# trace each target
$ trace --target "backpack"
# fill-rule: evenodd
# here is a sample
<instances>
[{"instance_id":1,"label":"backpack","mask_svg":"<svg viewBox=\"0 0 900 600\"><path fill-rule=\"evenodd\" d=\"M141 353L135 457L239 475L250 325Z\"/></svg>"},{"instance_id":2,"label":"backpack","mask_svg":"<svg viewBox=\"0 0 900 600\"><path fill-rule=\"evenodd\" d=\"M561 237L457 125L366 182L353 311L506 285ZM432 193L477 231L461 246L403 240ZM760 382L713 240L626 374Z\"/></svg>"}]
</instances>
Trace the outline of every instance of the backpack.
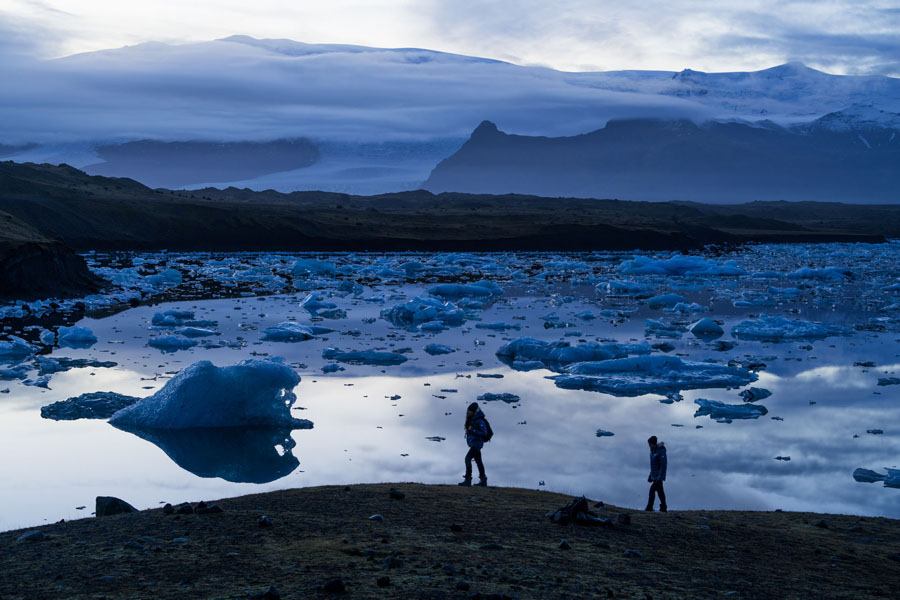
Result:
<instances>
[{"instance_id":1,"label":"backpack","mask_svg":"<svg viewBox=\"0 0 900 600\"><path fill-rule=\"evenodd\" d=\"M488 442L493 438L494 433L489 422L486 418L482 418L485 424L486 430L486 434L483 439L484 442Z\"/></svg>"}]
</instances>

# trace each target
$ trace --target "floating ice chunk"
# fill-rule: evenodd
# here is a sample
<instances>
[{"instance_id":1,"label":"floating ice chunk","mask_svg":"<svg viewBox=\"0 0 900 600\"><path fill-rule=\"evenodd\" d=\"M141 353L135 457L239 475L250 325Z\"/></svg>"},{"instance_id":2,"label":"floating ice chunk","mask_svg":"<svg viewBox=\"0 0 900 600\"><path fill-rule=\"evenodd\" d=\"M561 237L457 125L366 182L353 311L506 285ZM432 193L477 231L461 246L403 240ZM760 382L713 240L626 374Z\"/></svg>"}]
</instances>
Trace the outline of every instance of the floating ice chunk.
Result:
<instances>
[{"instance_id":1,"label":"floating ice chunk","mask_svg":"<svg viewBox=\"0 0 900 600\"><path fill-rule=\"evenodd\" d=\"M25 379L27 372L31 369L26 365L21 364L13 367L5 368L7 367L0 367L0 380Z\"/></svg>"},{"instance_id":2,"label":"floating ice chunk","mask_svg":"<svg viewBox=\"0 0 900 600\"><path fill-rule=\"evenodd\" d=\"M167 286L176 286L182 283L183 279L181 272L174 268L170 268L158 274L147 277L147 282L156 287Z\"/></svg>"},{"instance_id":3,"label":"floating ice chunk","mask_svg":"<svg viewBox=\"0 0 900 600\"><path fill-rule=\"evenodd\" d=\"M683 302L679 302L672 307L664 309L667 312L686 314L697 312L705 312L710 309L706 306L701 305L695 302L689 303Z\"/></svg>"},{"instance_id":4,"label":"floating ice chunk","mask_svg":"<svg viewBox=\"0 0 900 600\"><path fill-rule=\"evenodd\" d=\"M900 470L896 469L886 468L887 476L884 482L885 487L900 488Z\"/></svg>"},{"instance_id":5,"label":"floating ice chunk","mask_svg":"<svg viewBox=\"0 0 900 600\"><path fill-rule=\"evenodd\" d=\"M16 336L8 336L9 340L0 340L0 361L4 361L8 364L13 362L17 362L34 354L36 349L24 339Z\"/></svg>"},{"instance_id":6,"label":"floating ice chunk","mask_svg":"<svg viewBox=\"0 0 900 600\"><path fill-rule=\"evenodd\" d=\"M357 282L350 280L343 280L338 286L338 290L342 292L347 292L352 294L357 297L361 295L364 291L363 286Z\"/></svg>"},{"instance_id":7,"label":"floating ice chunk","mask_svg":"<svg viewBox=\"0 0 900 600\"><path fill-rule=\"evenodd\" d=\"M650 319L645 319L645 335L653 335L657 337L680 338L687 329L679 325L668 324L658 320Z\"/></svg>"},{"instance_id":8,"label":"floating ice chunk","mask_svg":"<svg viewBox=\"0 0 900 600\"><path fill-rule=\"evenodd\" d=\"M39 336L40 343L51 346L55 343L56 335L54 331L44 329Z\"/></svg>"},{"instance_id":9,"label":"floating ice chunk","mask_svg":"<svg viewBox=\"0 0 900 600\"><path fill-rule=\"evenodd\" d=\"M602 343L591 342L572 347L568 341L548 342L526 337L513 340L500 347L495 353L501 361L516 368L527 362L534 361L540 361L542 365L562 365L579 362L604 360L624 357L635 354L642 355L651 353L651 347L645 342L636 344Z\"/></svg>"},{"instance_id":10,"label":"floating ice chunk","mask_svg":"<svg viewBox=\"0 0 900 600\"><path fill-rule=\"evenodd\" d=\"M318 310L317 315L323 318L330 319L343 319L347 317L347 313L344 309L338 308L331 308L333 309Z\"/></svg>"},{"instance_id":11,"label":"floating ice chunk","mask_svg":"<svg viewBox=\"0 0 900 600\"><path fill-rule=\"evenodd\" d=\"M155 326L166 327L174 327L184 325L186 321L194 318L194 312L182 310L173 309L162 312L158 312L154 314L151 320L151 324Z\"/></svg>"},{"instance_id":12,"label":"floating ice chunk","mask_svg":"<svg viewBox=\"0 0 900 600\"><path fill-rule=\"evenodd\" d=\"M768 413L767 408L761 405L749 404L742 404L736 405L728 404L718 401L699 398L694 401L699 407L693 416L696 417L709 415L712 420L748 419L758 419L759 417Z\"/></svg>"},{"instance_id":13,"label":"floating ice chunk","mask_svg":"<svg viewBox=\"0 0 900 600\"><path fill-rule=\"evenodd\" d=\"M310 327L301 325L294 322L284 322L276 326L269 327L264 330L262 339L266 341L287 342L298 342L313 339L316 335Z\"/></svg>"},{"instance_id":14,"label":"floating ice chunk","mask_svg":"<svg viewBox=\"0 0 900 600\"><path fill-rule=\"evenodd\" d=\"M58 331L58 339L60 347L81 348L88 348L97 342L97 338L89 328L73 326L71 327L60 327Z\"/></svg>"},{"instance_id":15,"label":"floating ice chunk","mask_svg":"<svg viewBox=\"0 0 900 600\"><path fill-rule=\"evenodd\" d=\"M173 352L190 348L197 345L197 341L177 335L167 335L158 337L149 338L147 342L148 345L164 352Z\"/></svg>"},{"instance_id":16,"label":"floating ice chunk","mask_svg":"<svg viewBox=\"0 0 900 600\"><path fill-rule=\"evenodd\" d=\"M424 298L416 297L407 302L382 311L380 316L399 327L412 327L431 322L439 322L444 325L455 326L462 325L466 321L465 313L452 303L442 301L432 298Z\"/></svg>"},{"instance_id":17,"label":"floating ice chunk","mask_svg":"<svg viewBox=\"0 0 900 600\"><path fill-rule=\"evenodd\" d=\"M296 399L293 390L301 379L291 368L280 362L257 360L246 360L232 366L217 367L208 361L197 362L183 370L155 394L117 412L111 418L110 423L123 429L168 429L246 427L268 427L307 428L312 426L311 422L292 418L290 409Z\"/></svg>"},{"instance_id":18,"label":"floating ice chunk","mask_svg":"<svg viewBox=\"0 0 900 600\"><path fill-rule=\"evenodd\" d=\"M853 478L858 482L872 483L880 481L884 481L887 479L887 475L876 472L872 470L861 468L856 468L853 473Z\"/></svg>"},{"instance_id":19,"label":"floating ice chunk","mask_svg":"<svg viewBox=\"0 0 900 600\"><path fill-rule=\"evenodd\" d=\"M844 327L774 316L761 315L759 319L743 321L732 328L732 335L738 339L747 340L756 340L772 342L780 342L794 340L805 340L822 339L826 337L851 334L852 330Z\"/></svg>"},{"instance_id":20,"label":"floating ice chunk","mask_svg":"<svg viewBox=\"0 0 900 600\"><path fill-rule=\"evenodd\" d=\"M686 275L717 276L739 276L747 273L737 265L736 261L728 261L721 265L698 256L691 256L677 255L665 260L654 259L644 256L636 256L632 259L622 262L618 267L618 272L627 275L660 275L681 276Z\"/></svg>"},{"instance_id":21,"label":"floating ice chunk","mask_svg":"<svg viewBox=\"0 0 900 600\"><path fill-rule=\"evenodd\" d=\"M554 380L557 386L564 389L578 389L601 392L619 396L635 396L653 393L664 395L670 392L691 389L744 386L757 379L757 375L741 368L708 363L684 361L680 357L666 356L638 356L594 362L582 362L573 364L566 368L566 374L548 377Z\"/></svg>"},{"instance_id":22,"label":"floating ice chunk","mask_svg":"<svg viewBox=\"0 0 900 600\"><path fill-rule=\"evenodd\" d=\"M441 332L449 328L439 321L433 321L422 324L419 328L423 331L434 332Z\"/></svg>"},{"instance_id":23,"label":"floating ice chunk","mask_svg":"<svg viewBox=\"0 0 900 600\"><path fill-rule=\"evenodd\" d=\"M407 357L399 353L370 350L344 352L335 348L328 348L321 353L323 358L350 364L357 364L383 366L399 365L407 361Z\"/></svg>"},{"instance_id":24,"label":"floating ice chunk","mask_svg":"<svg viewBox=\"0 0 900 600\"><path fill-rule=\"evenodd\" d=\"M510 324L497 321L499 322L483 323L478 323L474 326L479 329L484 329L500 331L511 330L513 329L518 330L522 329L520 324Z\"/></svg>"},{"instance_id":25,"label":"floating ice chunk","mask_svg":"<svg viewBox=\"0 0 900 600\"><path fill-rule=\"evenodd\" d=\"M332 373L345 370L343 367L336 363L332 363L326 365L321 368L321 371L326 374Z\"/></svg>"},{"instance_id":26,"label":"floating ice chunk","mask_svg":"<svg viewBox=\"0 0 900 600\"><path fill-rule=\"evenodd\" d=\"M455 349L442 344L430 343L425 348L425 352L432 356L437 355L442 355L451 353L455 352Z\"/></svg>"},{"instance_id":27,"label":"floating ice chunk","mask_svg":"<svg viewBox=\"0 0 900 600\"><path fill-rule=\"evenodd\" d=\"M495 401L501 401L510 404L519 402L520 398L518 395L507 393L502 393L498 394L490 392L477 396L477 400L486 402Z\"/></svg>"},{"instance_id":28,"label":"floating ice chunk","mask_svg":"<svg viewBox=\"0 0 900 600\"><path fill-rule=\"evenodd\" d=\"M92 392L50 404L41 408L41 414L42 418L57 420L100 419L108 419L118 411L139 401L140 398L109 392Z\"/></svg>"},{"instance_id":29,"label":"floating ice chunk","mask_svg":"<svg viewBox=\"0 0 900 600\"><path fill-rule=\"evenodd\" d=\"M306 296L300 303L301 307L314 314L319 310L332 309L338 308L336 304L331 302L324 302L322 295L311 293Z\"/></svg>"},{"instance_id":30,"label":"floating ice chunk","mask_svg":"<svg viewBox=\"0 0 900 600\"><path fill-rule=\"evenodd\" d=\"M710 318L707 317L700 320L690 326L689 331L695 336L706 341L715 339L721 337L724 333L723 328Z\"/></svg>"},{"instance_id":31,"label":"floating ice chunk","mask_svg":"<svg viewBox=\"0 0 900 600\"><path fill-rule=\"evenodd\" d=\"M66 357L61 357L57 359L44 356L39 356L35 358L40 375L51 374L59 372L64 372L74 368L94 367L97 368L111 368L117 366L117 363L112 361L100 361L93 359L74 359Z\"/></svg>"},{"instance_id":32,"label":"floating ice chunk","mask_svg":"<svg viewBox=\"0 0 900 600\"><path fill-rule=\"evenodd\" d=\"M38 387L42 388L49 389L49 385L51 377L50 375L39 376L37 379L25 379L22 383L23 385L28 386Z\"/></svg>"},{"instance_id":33,"label":"floating ice chunk","mask_svg":"<svg viewBox=\"0 0 900 600\"><path fill-rule=\"evenodd\" d=\"M894 377L888 377L886 378L879 378L877 385L881 386L900 385L900 378Z\"/></svg>"},{"instance_id":34,"label":"floating ice chunk","mask_svg":"<svg viewBox=\"0 0 900 600\"><path fill-rule=\"evenodd\" d=\"M326 261L321 261L313 259L297 259L294 264L292 270L294 277L301 277L310 275L323 276L335 274L336 268L333 263Z\"/></svg>"},{"instance_id":35,"label":"floating ice chunk","mask_svg":"<svg viewBox=\"0 0 900 600\"><path fill-rule=\"evenodd\" d=\"M610 437L616 435L612 432L601 429L597 429L596 432L596 437Z\"/></svg>"},{"instance_id":36,"label":"floating ice chunk","mask_svg":"<svg viewBox=\"0 0 900 600\"><path fill-rule=\"evenodd\" d=\"M630 296L636 298L644 298L652 296L655 289L653 285L629 280L615 280L596 285L598 291L604 290L611 295Z\"/></svg>"},{"instance_id":37,"label":"floating ice chunk","mask_svg":"<svg viewBox=\"0 0 900 600\"><path fill-rule=\"evenodd\" d=\"M485 297L498 296L503 294L503 290L495 283L483 280L474 283L456 284L450 283L437 285L429 288L428 293L432 295L446 298L481 297Z\"/></svg>"},{"instance_id":38,"label":"floating ice chunk","mask_svg":"<svg viewBox=\"0 0 900 600\"><path fill-rule=\"evenodd\" d=\"M517 371L529 371L539 369L545 369L548 367L541 361L531 360L521 361L517 360L510 363L511 368Z\"/></svg>"},{"instance_id":39,"label":"floating ice chunk","mask_svg":"<svg viewBox=\"0 0 900 600\"><path fill-rule=\"evenodd\" d=\"M743 398L744 402L754 402L771 396L772 392L763 388L751 387L740 392L740 396Z\"/></svg>"},{"instance_id":40,"label":"floating ice chunk","mask_svg":"<svg viewBox=\"0 0 900 600\"><path fill-rule=\"evenodd\" d=\"M680 295L671 293L655 296L647 299L647 303L651 309L657 309L667 307L672 307L678 304L687 302L687 299Z\"/></svg>"},{"instance_id":41,"label":"floating ice chunk","mask_svg":"<svg viewBox=\"0 0 900 600\"><path fill-rule=\"evenodd\" d=\"M216 335L215 331L208 329L196 327L184 327L179 329L174 332L180 335L191 338L198 337L207 337Z\"/></svg>"},{"instance_id":42,"label":"floating ice chunk","mask_svg":"<svg viewBox=\"0 0 900 600\"><path fill-rule=\"evenodd\" d=\"M585 310L575 314L576 318L588 321L598 318L599 317L589 310Z\"/></svg>"},{"instance_id":43,"label":"floating ice chunk","mask_svg":"<svg viewBox=\"0 0 900 600\"><path fill-rule=\"evenodd\" d=\"M787 274L787 277L801 279L838 280L845 280L853 278L854 274L850 269L841 267L831 267L817 268L803 267Z\"/></svg>"}]
</instances>

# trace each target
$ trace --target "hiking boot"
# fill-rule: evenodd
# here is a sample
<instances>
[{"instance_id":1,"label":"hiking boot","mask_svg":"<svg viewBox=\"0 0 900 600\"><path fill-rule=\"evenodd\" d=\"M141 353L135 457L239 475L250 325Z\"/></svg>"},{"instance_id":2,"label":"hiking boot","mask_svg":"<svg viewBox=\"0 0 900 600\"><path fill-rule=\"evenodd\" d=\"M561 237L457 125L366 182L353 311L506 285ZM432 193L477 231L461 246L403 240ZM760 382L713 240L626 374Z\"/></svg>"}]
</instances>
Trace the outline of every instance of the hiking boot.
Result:
<instances>
[{"instance_id":1,"label":"hiking boot","mask_svg":"<svg viewBox=\"0 0 900 600\"><path fill-rule=\"evenodd\" d=\"M472 478L470 477L464 477L463 481L457 484L458 486L462 486L469 487L472 485Z\"/></svg>"},{"instance_id":2,"label":"hiking boot","mask_svg":"<svg viewBox=\"0 0 900 600\"><path fill-rule=\"evenodd\" d=\"M667 506L665 505L661 505L659 509L659 512L667 512Z\"/></svg>"},{"instance_id":3,"label":"hiking boot","mask_svg":"<svg viewBox=\"0 0 900 600\"><path fill-rule=\"evenodd\" d=\"M481 486L487 486L487 478L486 476L484 477L479 477L479 480L477 484L474 485Z\"/></svg>"},{"instance_id":4,"label":"hiking boot","mask_svg":"<svg viewBox=\"0 0 900 600\"><path fill-rule=\"evenodd\" d=\"M653 512L654 509L653 509L652 505L649 505L645 507L644 511Z\"/></svg>"}]
</instances>

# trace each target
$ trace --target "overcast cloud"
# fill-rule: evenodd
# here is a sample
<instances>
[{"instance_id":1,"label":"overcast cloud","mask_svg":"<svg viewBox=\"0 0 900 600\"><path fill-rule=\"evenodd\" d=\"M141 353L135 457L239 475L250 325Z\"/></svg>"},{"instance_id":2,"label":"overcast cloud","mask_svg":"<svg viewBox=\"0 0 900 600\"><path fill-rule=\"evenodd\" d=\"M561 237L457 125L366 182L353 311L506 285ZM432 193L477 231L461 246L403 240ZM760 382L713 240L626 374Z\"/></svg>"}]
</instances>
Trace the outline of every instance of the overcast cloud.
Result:
<instances>
[{"instance_id":1,"label":"overcast cloud","mask_svg":"<svg viewBox=\"0 0 900 600\"><path fill-rule=\"evenodd\" d=\"M567 70L645 69L721 71L756 70L795 60L832 73L900 75L900 11L895 0L843 0L821 1L733 0L683 2L648 0L636 3L602 0L513 0L332 0L293 2L274 0L202 0L186 3L176 0L135 1L127 0L0 0L0 53L7 62L27 56L50 57L152 41L173 43L214 39L236 34L320 43L330 42L392 47L421 47Z\"/></svg>"}]
</instances>

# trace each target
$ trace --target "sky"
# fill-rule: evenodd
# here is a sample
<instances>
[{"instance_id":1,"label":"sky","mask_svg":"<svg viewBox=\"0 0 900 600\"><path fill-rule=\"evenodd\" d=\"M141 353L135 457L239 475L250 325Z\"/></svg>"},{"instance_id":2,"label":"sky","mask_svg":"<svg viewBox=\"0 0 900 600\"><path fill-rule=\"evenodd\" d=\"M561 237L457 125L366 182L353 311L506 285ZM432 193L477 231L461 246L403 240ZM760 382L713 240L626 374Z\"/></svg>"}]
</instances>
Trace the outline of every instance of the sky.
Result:
<instances>
[{"instance_id":1,"label":"sky","mask_svg":"<svg viewBox=\"0 0 900 600\"><path fill-rule=\"evenodd\" d=\"M152 41L175 43L210 40L240 33L259 38L286 38L311 43L345 43L385 47L419 47L572 71L636 69L723 71L757 70L795 60L829 73L900 76L900 0L827 0L805 1L751 0L644 0L635 3L618 0L325 0L190 0L0 0L0 61L8 63L27 58L49 58Z\"/></svg>"}]
</instances>

